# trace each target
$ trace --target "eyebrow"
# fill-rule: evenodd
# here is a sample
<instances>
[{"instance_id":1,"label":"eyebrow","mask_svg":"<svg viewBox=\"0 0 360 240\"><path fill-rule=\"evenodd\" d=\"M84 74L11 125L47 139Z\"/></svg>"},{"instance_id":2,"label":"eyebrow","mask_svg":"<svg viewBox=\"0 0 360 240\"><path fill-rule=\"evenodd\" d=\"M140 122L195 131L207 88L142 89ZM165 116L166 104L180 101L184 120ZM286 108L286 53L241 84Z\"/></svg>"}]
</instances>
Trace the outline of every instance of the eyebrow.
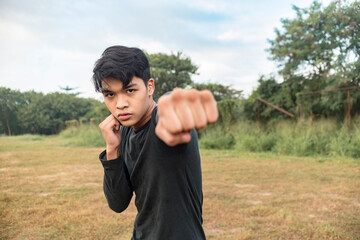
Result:
<instances>
[{"instance_id":1,"label":"eyebrow","mask_svg":"<svg viewBox=\"0 0 360 240\"><path fill-rule=\"evenodd\" d=\"M106 89L102 89L102 91L100 92L105 93L109 93L113 91Z\"/></svg>"},{"instance_id":2,"label":"eyebrow","mask_svg":"<svg viewBox=\"0 0 360 240\"><path fill-rule=\"evenodd\" d=\"M130 84L123 88L121 89L124 90L131 88L135 86L137 86L137 84L135 83L131 84ZM113 91L106 88L103 88L101 92L104 93L112 93Z\"/></svg>"},{"instance_id":3,"label":"eyebrow","mask_svg":"<svg viewBox=\"0 0 360 240\"><path fill-rule=\"evenodd\" d=\"M125 88L122 88L125 90L133 87L137 85L138 84L134 83L132 84L127 85Z\"/></svg>"}]
</instances>

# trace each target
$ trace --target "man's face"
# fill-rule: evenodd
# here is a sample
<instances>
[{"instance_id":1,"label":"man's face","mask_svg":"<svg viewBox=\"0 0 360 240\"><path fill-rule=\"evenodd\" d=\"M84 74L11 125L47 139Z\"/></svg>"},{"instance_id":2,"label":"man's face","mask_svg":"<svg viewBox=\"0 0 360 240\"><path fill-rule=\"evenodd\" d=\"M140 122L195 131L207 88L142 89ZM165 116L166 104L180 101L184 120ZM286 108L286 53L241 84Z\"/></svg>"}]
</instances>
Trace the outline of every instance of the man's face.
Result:
<instances>
[{"instance_id":1,"label":"man's face","mask_svg":"<svg viewBox=\"0 0 360 240\"><path fill-rule=\"evenodd\" d=\"M154 80L152 79L149 80L146 87L143 80L137 77L133 77L130 83L124 88L121 81L113 78L108 78L103 81L102 85L105 104L114 117L124 126L128 127L132 127L135 129L137 129L144 125L149 119L149 114L151 114L151 108L153 101L152 97L154 89Z\"/></svg>"}]
</instances>

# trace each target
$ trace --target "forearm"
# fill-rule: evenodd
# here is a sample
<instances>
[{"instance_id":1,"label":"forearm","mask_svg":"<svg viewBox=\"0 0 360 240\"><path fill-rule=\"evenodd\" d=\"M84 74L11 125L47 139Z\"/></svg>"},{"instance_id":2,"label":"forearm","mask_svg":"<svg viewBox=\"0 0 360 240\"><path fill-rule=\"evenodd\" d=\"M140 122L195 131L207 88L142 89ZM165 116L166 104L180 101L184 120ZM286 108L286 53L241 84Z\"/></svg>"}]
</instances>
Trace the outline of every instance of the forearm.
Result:
<instances>
[{"instance_id":1,"label":"forearm","mask_svg":"<svg viewBox=\"0 0 360 240\"><path fill-rule=\"evenodd\" d=\"M119 156L119 150L118 148L114 148L107 146L106 149L106 159L109 160L113 160L118 158Z\"/></svg>"},{"instance_id":2,"label":"forearm","mask_svg":"<svg viewBox=\"0 0 360 240\"><path fill-rule=\"evenodd\" d=\"M109 206L113 211L117 212L121 212L125 210L128 206L132 197L133 191L130 181L129 175L128 175L124 161L118 157L118 158L111 160L107 160L105 156L107 156L106 150L99 155L101 161L104 168L103 190L107 200Z\"/></svg>"}]
</instances>

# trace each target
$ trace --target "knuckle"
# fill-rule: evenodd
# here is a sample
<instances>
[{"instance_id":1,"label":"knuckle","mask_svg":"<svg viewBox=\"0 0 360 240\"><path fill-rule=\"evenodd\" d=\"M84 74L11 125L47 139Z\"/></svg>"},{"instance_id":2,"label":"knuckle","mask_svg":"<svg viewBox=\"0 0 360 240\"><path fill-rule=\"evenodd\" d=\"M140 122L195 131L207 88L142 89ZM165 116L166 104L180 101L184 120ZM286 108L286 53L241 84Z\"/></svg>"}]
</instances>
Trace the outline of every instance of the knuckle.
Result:
<instances>
[{"instance_id":1,"label":"knuckle","mask_svg":"<svg viewBox=\"0 0 360 240\"><path fill-rule=\"evenodd\" d=\"M196 128L199 129L205 128L207 126L207 122L203 121L202 121L198 123L197 122Z\"/></svg>"},{"instance_id":2,"label":"knuckle","mask_svg":"<svg viewBox=\"0 0 360 240\"><path fill-rule=\"evenodd\" d=\"M164 139L163 141L167 144L167 145L172 146L176 145L176 141L175 137L171 135L167 135Z\"/></svg>"},{"instance_id":3,"label":"knuckle","mask_svg":"<svg viewBox=\"0 0 360 240\"><path fill-rule=\"evenodd\" d=\"M208 90L202 90L200 93L202 101L207 102L214 100L212 93Z\"/></svg>"},{"instance_id":4,"label":"knuckle","mask_svg":"<svg viewBox=\"0 0 360 240\"><path fill-rule=\"evenodd\" d=\"M190 131L196 127L195 124L186 124L183 129L186 133L187 132Z\"/></svg>"},{"instance_id":5,"label":"knuckle","mask_svg":"<svg viewBox=\"0 0 360 240\"><path fill-rule=\"evenodd\" d=\"M169 98L168 96L161 96L158 101L158 103L159 107L164 106L166 106L168 104Z\"/></svg>"},{"instance_id":6,"label":"knuckle","mask_svg":"<svg viewBox=\"0 0 360 240\"><path fill-rule=\"evenodd\" d=\"M210 123L215 123L217 121L218 117L218 111L216 110L211 114L210 115L208 121Z\"/></svg>"},{"instance_id":7,"label":"knuckle","mask_svg":"<svg viewBox=\"0 0 360 240\"><path fill-rule=\"evenodd\" d=\"M186 91L186 95L185 95L187 100L191 102L194 102L198 100L199 98L199 92L197 90L193 89Z\"/></svg>"},{"instance_id":8,"label":"knuckle","mask_svg":"<svg viewBox=\"0 0 360 240\"><path fill-rule=\"evenodd\" d=\"M182 127L180 123L173 122L167 121L165 121L167 122L163 124L164 129L168 131L169 132L173 133L180 132L182 131Z\"/></svg>"},{"instance_id":9,"label":"knuckle","mask_svg":"<svg viewBox=\"0 0 360 240\"><path fill-rule=\"evenodd\" d=\"M176 132L181 132L182 130L182 126L180 124L176 124L174 125L168 129L172 131L170 132L178 133Z\"/></svg>"},{"instance_id":10,"label":"knuckle","mask_svg":"<svg viewBox=\"0 0 360 240\"><path fill-rule=\"evenodd\" d=\"M171 97L174 101L178 101L179 100L183 97L184 93L184 90L179 88L175 88L172 93L171 96Z\"/></svg>"},{"instance_id":11,"label":"knuckle","mask_svg":"<svg viewBox=\"0 0 360 240\"><path fill-rule=\"evenodd\" d=\"M176 145L176 142L174 138L171 138L167 143L166 141L167 145L172 146L172 147Z\"/></svg>"}]
</instances>

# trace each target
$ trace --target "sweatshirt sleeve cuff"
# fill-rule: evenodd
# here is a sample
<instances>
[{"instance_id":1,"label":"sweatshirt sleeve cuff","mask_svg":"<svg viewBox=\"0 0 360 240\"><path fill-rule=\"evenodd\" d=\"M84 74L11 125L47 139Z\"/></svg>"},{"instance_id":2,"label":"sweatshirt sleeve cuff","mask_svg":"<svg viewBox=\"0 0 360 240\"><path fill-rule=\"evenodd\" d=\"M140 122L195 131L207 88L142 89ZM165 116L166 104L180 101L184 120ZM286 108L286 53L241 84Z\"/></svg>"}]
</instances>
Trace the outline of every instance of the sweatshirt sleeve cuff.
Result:
<instances>
[{"instance_id":1,"label":"sweatshirt sleeve cuff","mask_svg":"<svg viewBox=\"0 0 360 240\"><path fill-rule=\"evenodd\" d=\"M104 151L100 153L99 158L100 161L105 169L111 169L115 167L116 167L121 164L121 160L120 155L115 159L111 160L107 160L106 155L106 150L104 150Z\"/></svg>"}]
</instances>

